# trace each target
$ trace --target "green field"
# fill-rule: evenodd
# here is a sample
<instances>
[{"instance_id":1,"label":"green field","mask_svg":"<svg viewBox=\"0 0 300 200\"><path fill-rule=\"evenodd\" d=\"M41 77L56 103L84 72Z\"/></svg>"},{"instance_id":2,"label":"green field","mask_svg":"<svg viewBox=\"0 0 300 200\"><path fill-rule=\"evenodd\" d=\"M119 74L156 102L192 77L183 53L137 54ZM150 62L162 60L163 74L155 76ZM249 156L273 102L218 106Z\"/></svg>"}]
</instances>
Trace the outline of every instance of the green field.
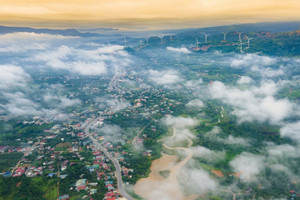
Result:
<instances>
[{"instance_id":1,"label":"green field","mask_svg":"<svg viewBox=\"0 0 300 200\"><path fill-rule=\"evenodd\" d=\"M8 171L9 169L10 168L15 166L22 157L24 155L21 153L6 153L4 154L0 154L0 169L1 173L3 171Z\"/></svg>"}]
</instances>

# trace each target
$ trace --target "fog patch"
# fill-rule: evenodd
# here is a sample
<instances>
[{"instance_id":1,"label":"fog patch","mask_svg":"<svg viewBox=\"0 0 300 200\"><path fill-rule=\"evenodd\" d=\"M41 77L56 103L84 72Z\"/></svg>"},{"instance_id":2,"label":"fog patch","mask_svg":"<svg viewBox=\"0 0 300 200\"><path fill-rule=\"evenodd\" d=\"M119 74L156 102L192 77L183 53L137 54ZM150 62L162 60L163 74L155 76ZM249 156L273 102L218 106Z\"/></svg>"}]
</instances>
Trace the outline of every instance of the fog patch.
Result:
<instances>
[{"instance_id":1,"label":"fog patch","mask_svg":"<svg viewBox=\"0 0 300 200\"><path fill-rule=\"evenodd\" d=\"M286 137L288 137L299 142L300 142L300 121L293 123L288 123L283 126L280 130L280 132L281 136Z\"/></svg>"},{"instance_id":2,"label":"fog patch","mask_svg":"<svg viewBox=\"0 0 300 200\"><path fill-rule=\"evenodd\" d=\"M165 124L167 126L173 126L177 128L182 128L189 127L193 126L197 124L197 120L192 118L178 117L176 117L169 115L165 117L161 120L163 124Z\"/></svg>"},{"instance_id":3,"label":"fog patch","mask_svg":"<svg viewBox=\"0 0 300 200\"><path fill-rule=\"evenodd\" d=\"M226 153L225 151L214 151L209 149L205 147L199 146L195 147L192 147L191 150L193 151L193 155L194 157L203 159L209 162L216 162L225 159Z\"/></svg>"},{"instance_id":4,"label":"fog patch","mask_svg":"<svg viewBox=\"0 0 300 200\"><path fill-rule=\"evenodd\" d=\"M122 136L122 132L121 128L117 125L111 125L105 124L102 128L96 129L98 130L96 131L105 136L104 141L108 142L117 143L125 144L125 142Z\"/></svg>"},{"instance_id":5,"label":"fog patch","mask_svg":"<svg viewBox=\"0 0 300 200\"><path fill-rule=\"evenodd\" d=\"M20 67L12 65L0 65L0 90L3 89L12 89L12 87L22 87L26 86L27 82L32 79L31 78L30 75L29 75Z\"/></svg>"},{"instance_id":6,"label":"fog patch","mask_svg":"<svg viewBox=\"0 0 300 200\"><path fill-rule=\"evenodd\" d=\"M57 103L59 103L55 105L59 105L59 106L64 108L65 107L69 107L81 104L81 101L78 99L71 99L66 96L59 96L50 94L46 94L43 98L45 102L50 103L53 105L53 104Z\"/></svg>"},{"instance_id":7,"label":"fog patch","mask_svg":"<svg viewBox=\"0 0 300 200\"><path fill-rule=\"evenodd\" d=\"M237 145L248 146L250 145L248 140L245 139L240 137L235 137L231 135L230 135L226 138L217 138L216 140L219 142L226 144L233 145Z\"/></svg>"},{"instance_id":8,"label":"fog patch","mask_svg":"<svg viewBox=\"0 0 300 200\"><path fill-rule=\"evenodd\" d=\"M150 78L149 76L150 81L151 81L159 85L169 85L177 83L180 81L181 81L181 79L178 72L174 70L166 70L162 71L154 70L149 70L149 72Z\"/></svg>"},{"instance_id":9,"label":"fog patch","mask_svg":"<svg viewBox=\"0 0 300 200\"><path fill-rule=\"evenodd\" d=\"M194 80L189 80L184 83L184 86L190 89L195 89L196 86L196 90L198 86L199 87L203 84L203 80L201 77L200 79Z\"/></svg>"},{"instance_id":10,"label":"fog patch","mask_svg":"<svg viewBox=\"0 0 300 200\"><path fill-rule=\"evenodd\" d=\"M187 54L191 53L191 51L184 47L180 48L167 47L167 50L178 53L183 53Z\"/></svg>"},{"instance_id":11,"label":"fog patch","mask_svg":"<svg viewBox=\"0 0 300 200\"><path fill-rule=\"evenodd\" d=\"M106 47L99 47L95 49L86 50L73 48L68 46L63 45L52 51L47 51L37 54L32 58L27 59L30 61L41 63L43 63L47 66L54 69L61 69L66 70L72 73L76 73L82 75L99 75L103 74L107 72L108 67L113 66L127 66L131 62L129 58L127 53L123 51L124 47L118 45Z\"/></svg>"},{"instance_id":12,"label":"fog patch","mask_svg":"<svg viewBox=\"0 0 300 200\"><path fill-rule=\"evenodd\" d=\"M199 110L205 106L203 102L199 99L195 99L190 101L185 105L190 108L195 108Z\"/></svg>"},{"instance_id":13,"label":"fog patch","mask_svg":"<svg viewBox=\"0 0 300 200\"><path fill-rule=\"evenodd\" d=\"M241 76L237 81L238 84L249 84L253 82L253 79L247 76Z\"/></svg>"},{"instance_id":14,"label":"fog patch","mask_svg":"<svg viewBox=\"0 0 300 200\"><path fill-rule=\"evenodd\" d=\"M199 194L199 195L212 191L216 190L218 187L218 182L210 177L210 176L207 172L200 168L197 168L194 162L190 162L189 164L182 168L178 177L180 184L184 185L185 190L189 193L194 194Z\"/></svg>"},{"instance_id":15,"label":"fog patch","mask_svg":"<svg viewBox=\"0 0 300 200\"><path fill-rule=\"evenodd\" d=\"M161 140L167 145L171 147L178 146L178 145L181 146L188 140L186 139L196 139L195 135L187 129L177 129L175 135L174 133L172 137L166 137Z\"/></svg>"},{"instance_id":16,"label":"fog patch","mask_svg":"<svg viewBox=\"0 0 300 200\"><path fill-rule=\"evenodd\" d=\"M233 168L236 173L240 173L241 174L240 177L241 178L248 182L256 181L257 180L257 176L261 171L264 167L264 160L262 156L249 153L245 152L243 152L243 153L237 156L230 162L230 166Z\"/></svg>"},{"instance_id":17,"label":"fog patch","mask_svg":"<svg viewBox=\"0 0 300 200\"><path fill-rule=\"evenodd\" d=\"M256 65L264 66L271 65L275 63L276 63L277 59L275 58L270 57L266 56L262 56L254 54L248 54L244 55L238 55L236 58L232 59L231 63L231 67L237 68L238 67L246 67Z\"/></svg>"},{"instance_id":18,"label":"fog patch","mask_svg":"<svg viewBox=\"0 0 300 200\"><path fill-rule=\"evenodd\" d=\"M244 90L239 89L231 86L227 86L220 82L218 80L209 86L209 91L213 99L218 99L225 103L229 104L234 106L235 111L232 113L239 117L238 118L239 122L250 121L255 121L264 122L268 121L273 124L276 124L281 122L288 117L293 113L293 109L295 105L286 99L275 99L274 95L276 94L280 86L271 81L266 82L262 81L260 87L252 86L250 89Z\"/></svg>"},{"instance_id":19,"label":"fog patch","mask_svg":"<svg viewBox=\"0 0 300 200\"><path fill-rule=\"evenodd\" d=\"M271 67L265 67L267 68L260 67L255 65L251 67L251 71L255 72L259 72L262 76L267 77L274 77L284 75L284 71L282 67L277 70L275 69L269 68Z\"/></svg>"},{"instance_id":20,"label":"fog patch","mask_svg":"<svg viewBox=\"0 0 300 200\"><path fill-rule=\"evenodd\" d=\"M70 36L56 35L40 33L40 34L36 33L22 32L16 32L14 33L0 34L0 52L18 53L22 53L31 50L37 50L39 51L44 50L50 47L52 42L59 40L64 40L76 39L80 37Z\"/></svg>"},{"instance_id":21,"label":"fog patch","mask_svg":"<svg viewBox=\"0 0 300 200\"><path fill-rule=\"evenodd\" d=\"M111 111L116 112L117 112L126 108L130 106L131 106L129 102L127 100L111 99L112 100L107 100L106 102L109 107L110 107Z\"/></svg>"}]
</instances>

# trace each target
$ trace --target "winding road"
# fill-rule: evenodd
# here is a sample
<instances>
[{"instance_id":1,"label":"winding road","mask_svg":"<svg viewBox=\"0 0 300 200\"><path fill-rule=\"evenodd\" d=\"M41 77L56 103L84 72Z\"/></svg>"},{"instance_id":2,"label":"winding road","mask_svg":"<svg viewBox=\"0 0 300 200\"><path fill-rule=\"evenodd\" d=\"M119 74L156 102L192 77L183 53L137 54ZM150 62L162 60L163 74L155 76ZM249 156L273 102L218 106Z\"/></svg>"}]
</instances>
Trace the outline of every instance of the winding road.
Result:
<instances>
[{"instance_id":1,"label":"winding road","mask_svg":"<svg viewBox=\"0 0 300 200\"><path fill-rule=\"evenodd\" d=\"M93 122L94 121L90 121L86 127L85 127L84 131L87 136L89 136L89 137L98 150L102 151L112 162L114 164L116 171L115 169L117 181L117 187L122 196L128 200L136 200L130 196L125 190L122 178L121 172L121 168L119 162L115 159L113 157L108 151L108 150L101 145L90 133L89 130Z\"/></svg>"}]
</instances>

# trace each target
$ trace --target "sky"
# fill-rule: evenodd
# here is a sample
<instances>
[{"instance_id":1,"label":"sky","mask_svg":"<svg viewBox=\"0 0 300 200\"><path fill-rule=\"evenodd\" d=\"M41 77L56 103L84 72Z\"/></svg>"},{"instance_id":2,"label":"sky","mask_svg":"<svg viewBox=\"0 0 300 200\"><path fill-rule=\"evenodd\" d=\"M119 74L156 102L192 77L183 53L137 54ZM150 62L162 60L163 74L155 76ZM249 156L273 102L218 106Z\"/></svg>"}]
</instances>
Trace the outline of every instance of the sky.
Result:
<instances>
[{"instance_id":1,"label":"sky","mask_svg":"<svg viewBox=\"0 0 300 200\"><path fill-rule=\"evenodd\" d=\"M99 27L113 27L123 29L155 29L200 27L241 23L249 23L267 21L293 21L300 20L300 0L253 0L249 1L243 0L0 0L0 25L7 25L57 28L68 27L86 28Z\"/></svg>"}]
</instances>

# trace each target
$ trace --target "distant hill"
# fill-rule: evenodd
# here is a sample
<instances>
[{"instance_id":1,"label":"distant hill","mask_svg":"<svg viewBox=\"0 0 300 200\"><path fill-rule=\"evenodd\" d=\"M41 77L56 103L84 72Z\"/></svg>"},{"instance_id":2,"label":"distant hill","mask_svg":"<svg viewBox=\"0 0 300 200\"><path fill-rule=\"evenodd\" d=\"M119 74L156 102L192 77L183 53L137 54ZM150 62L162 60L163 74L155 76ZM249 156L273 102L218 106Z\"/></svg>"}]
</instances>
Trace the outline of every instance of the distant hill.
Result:
<instances>
[{"instance_id":1,"label":"distant hill","mask_svg":"<svg viewBox=\"0 0 300 200\"><path fill-rule=\"evenodd\" d=\"M203 28L189 29L185 31L179 31L178 35L191 35L198 34L201 32L205 32L211 34L218 34L224 32L244 32L248 33L253 32L269 32L273 33L286 32L290 32L295 31L300 29L300 21L296 21L298 22L273 22L259 23L239 24L235 25L221 26L209 27Z\"/></svg>"},{"instance_id":2,"label":"distant hill","mask_svg":"<svg viewBox=\"0 0 300 200\"><path fill-rule=\"evenodd\" d=\"M89 31L87 32L105 31L117 31L120 29L114 28L93 28L89 29L76 29L83 32Z\"/></svg>"},{"instance_id":3,"label":"distant hill","mask_svg":"<svg viewBox=\"0 0 300 200\"><path fill-rule=\"evenodd\" d=\"M97 37L102 35L95 33L88 33L90 32L82 33L80 32L75 29L38 29L26 27L14 27L0 26L0 34L4 34L18 32L29 32L38 33L60 35L67 36L71 36L90 37Z\"/></svg>"}]
</instances>

